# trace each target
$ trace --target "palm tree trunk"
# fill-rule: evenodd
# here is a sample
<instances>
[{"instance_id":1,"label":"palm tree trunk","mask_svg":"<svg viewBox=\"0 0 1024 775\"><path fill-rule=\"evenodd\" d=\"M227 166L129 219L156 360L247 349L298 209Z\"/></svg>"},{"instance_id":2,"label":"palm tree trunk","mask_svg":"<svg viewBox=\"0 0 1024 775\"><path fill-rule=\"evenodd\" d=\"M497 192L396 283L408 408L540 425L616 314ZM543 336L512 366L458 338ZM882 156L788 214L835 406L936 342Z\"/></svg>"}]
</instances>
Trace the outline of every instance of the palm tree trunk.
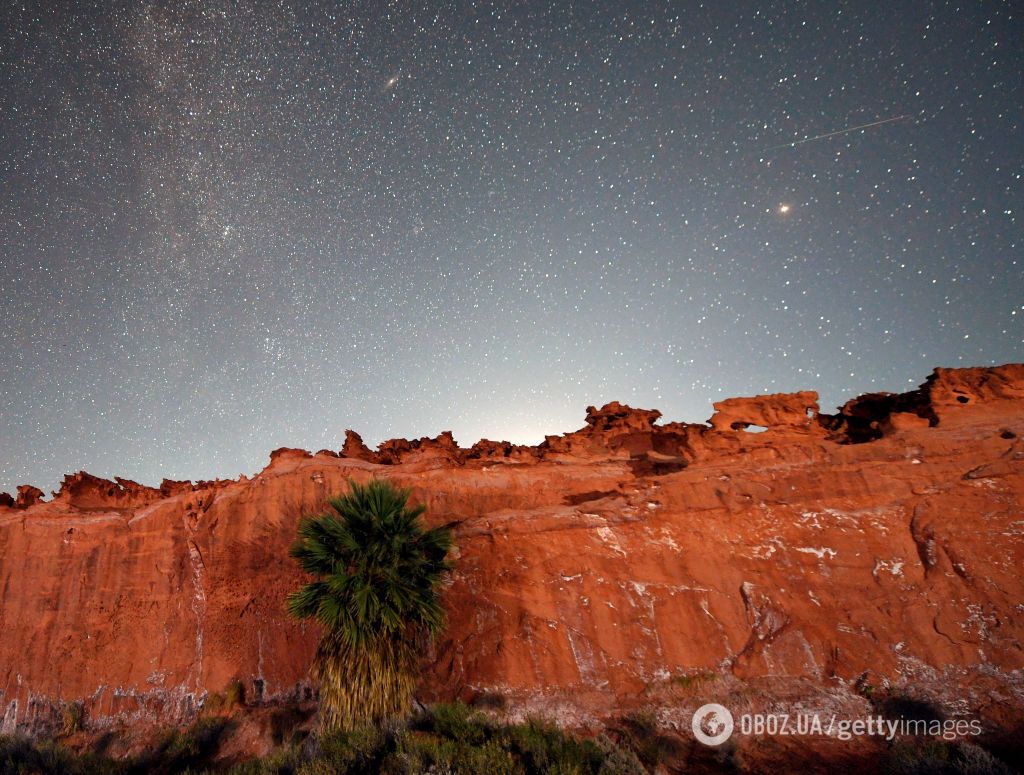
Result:
<instances>
[{"instance_id":1,"label":"palm tree trunk","mask_svg":"<svg viewBox=\"0 0 1024 775\"><path fill-rule=\"evenodd\" d=\"M322 732L352 728L364 723L378 723L408 713L417 680L417 655L409 639L395 636L379 637L356 646L346 644L338 634L332 633L322 637L315 659L314 672L320 683L320 727Z\"/></svg>"}]
</instances>

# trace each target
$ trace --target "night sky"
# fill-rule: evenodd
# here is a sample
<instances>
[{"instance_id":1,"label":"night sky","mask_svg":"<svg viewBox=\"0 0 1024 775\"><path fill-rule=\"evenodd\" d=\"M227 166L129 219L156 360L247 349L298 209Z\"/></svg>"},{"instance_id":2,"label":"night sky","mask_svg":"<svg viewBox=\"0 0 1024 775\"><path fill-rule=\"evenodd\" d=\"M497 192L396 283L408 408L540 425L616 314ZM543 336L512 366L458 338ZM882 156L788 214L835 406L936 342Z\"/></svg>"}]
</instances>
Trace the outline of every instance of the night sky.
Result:
<instances>
[{"instance_id":1,"label":"night sky","mask_svg":"<svg viewBox=\"0 0 1024 775\"><path fill-rule=\"evenodd\" d=\"M445 4L196 2L75 4L4 2L0 21L0 491L27 481L46 488L76 469L158 484L161 478L209 478L258 472L275 446L339 449L347 426L370 442L451 431L465 447L482 437L531 443L582 426L585 406L616 400L663 411L667 420L705 421L714 399L816 388L826 411L862 391L910 389L936 366L986 365L1024 359L1022 180L1024 173L1024 25L1012 2L622 3Z\"/></svg>"}]
</instances>

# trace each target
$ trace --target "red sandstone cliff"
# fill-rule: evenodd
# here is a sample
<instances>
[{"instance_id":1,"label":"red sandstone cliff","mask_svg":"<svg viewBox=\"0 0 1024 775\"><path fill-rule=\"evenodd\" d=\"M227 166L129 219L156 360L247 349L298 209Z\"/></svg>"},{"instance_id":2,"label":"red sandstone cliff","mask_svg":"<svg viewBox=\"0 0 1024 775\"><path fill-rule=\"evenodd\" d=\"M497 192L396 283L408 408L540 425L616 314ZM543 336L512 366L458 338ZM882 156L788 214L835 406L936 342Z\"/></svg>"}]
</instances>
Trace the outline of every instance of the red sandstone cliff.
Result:
<instances>
[{"instance_id":1,"label":"red sandstone cliff","mask_svg":"<svg viewBox=\"0 0 1024 775\"><path fill-rule=\"evenodd\" d=\"M920 389L903 395L873 394L849 401L836 415L819 415L814 392L719 402L710 425L655 424L661 414L614 404L588 410L585 428L530 448L486 440L461 450L449 434L412 441L392 440L371 451L350 431L341 454L283 449L252 479L145 486L75 474L48 503L36 488L20 487L17 499L0 497L0 715L4 731L46 720L59 699L84 699L90 716L179 720L236 676L256 698L307 691L307 671L318 634L314 627L291 622L283 610L284 595L303 581L286 553L301 514L312 513L350 478L383 477L412 488L433 522L454 524L458 568L446 593L451 624L431 657L423 697L501 692L525 709L542 709L582 723L626 707L654 703L664 723L686 726L693 708L710 695L748 702L738 687L753 686L768 701L797 697L823 705L857 704L864 682L912 687L954 713L980 713L989 725L1011 727L1024 721L1024 506L1024 364L992 368L937 370Z\"/></svg>"}]
</instances>

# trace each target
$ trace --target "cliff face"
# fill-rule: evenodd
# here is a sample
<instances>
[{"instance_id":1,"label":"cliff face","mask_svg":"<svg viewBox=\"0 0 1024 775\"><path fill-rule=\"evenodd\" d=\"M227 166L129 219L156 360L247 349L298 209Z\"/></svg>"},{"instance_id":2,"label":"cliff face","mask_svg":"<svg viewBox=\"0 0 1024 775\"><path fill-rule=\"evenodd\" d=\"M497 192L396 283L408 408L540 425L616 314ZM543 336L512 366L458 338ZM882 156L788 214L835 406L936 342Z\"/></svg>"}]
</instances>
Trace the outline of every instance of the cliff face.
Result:
<instances>
[{"instance_id":1,"label":"cliff face","mask_svg":"<svg viewBox=\"0 0 1024 775\"><path fill-rule=\"evenodd\" d=\"M4 731L43 723L60 700L84 699L91 720L107 717L169 721L186 718L207 695L238 677L256 699L305 693L318 630L290 621L283 609L284 595L304 581L286 554L301 515L314 513L348 481L381 477L412 488L433 523L453 523L457 542L456 570L446 594L451 623L429 658L423 698L503 693L521 708L556 712L581 723L641 704L656 703L665 723L687 725L694 706L745 683L768 697L799 695L856 702L856 687L887 682L922 693L952 712L982 714L990 724L1012 726L1024 720L1024 506L1024 364L985 369L937 370L919 390L900 395L874 394L848 402L837 415L819 415L813 392L731 400L718 403L712 425L655 424L661 414L615 404L589 409L584 429L530 448L486 440L461 450L451 438L388 441L372 452L350 431L342 453L278 450L254 479L198 483L166 482L158 489L76 473L48 503L34 487L0 500L0 709ZM697 681L707 688L699 697L688 690Z\"/></svg>"}]
</instances>

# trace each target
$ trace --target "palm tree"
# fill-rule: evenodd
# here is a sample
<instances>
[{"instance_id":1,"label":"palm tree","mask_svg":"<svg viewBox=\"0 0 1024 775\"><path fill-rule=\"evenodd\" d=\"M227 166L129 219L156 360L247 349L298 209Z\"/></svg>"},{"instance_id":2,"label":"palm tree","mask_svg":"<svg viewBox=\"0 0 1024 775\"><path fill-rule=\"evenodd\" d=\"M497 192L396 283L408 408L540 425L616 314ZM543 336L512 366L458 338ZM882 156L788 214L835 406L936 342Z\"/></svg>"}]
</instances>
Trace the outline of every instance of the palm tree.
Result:
<instances>
[{"instance_id":1,"label":"palm tree","mask_svg":"<svg viewBox=\"0 0 1024 775\"><path fill-rule=\"evenodd\" d=\"M420 519L426 507L406 505L411 491L374 479L364 486L351 480L348 494L329 499L330 509L322 515L302 520L290 554L304 570L318 578L287 596L289 614L299 619L314 618L325 627L312 666L320 684L320 724L324 731L392 718L409 712L418 676L418 657L446 623L438 589L443 575L452 567L445 559L453 541L448 527L425 528Z\"/></svg>"}]
</instances>

